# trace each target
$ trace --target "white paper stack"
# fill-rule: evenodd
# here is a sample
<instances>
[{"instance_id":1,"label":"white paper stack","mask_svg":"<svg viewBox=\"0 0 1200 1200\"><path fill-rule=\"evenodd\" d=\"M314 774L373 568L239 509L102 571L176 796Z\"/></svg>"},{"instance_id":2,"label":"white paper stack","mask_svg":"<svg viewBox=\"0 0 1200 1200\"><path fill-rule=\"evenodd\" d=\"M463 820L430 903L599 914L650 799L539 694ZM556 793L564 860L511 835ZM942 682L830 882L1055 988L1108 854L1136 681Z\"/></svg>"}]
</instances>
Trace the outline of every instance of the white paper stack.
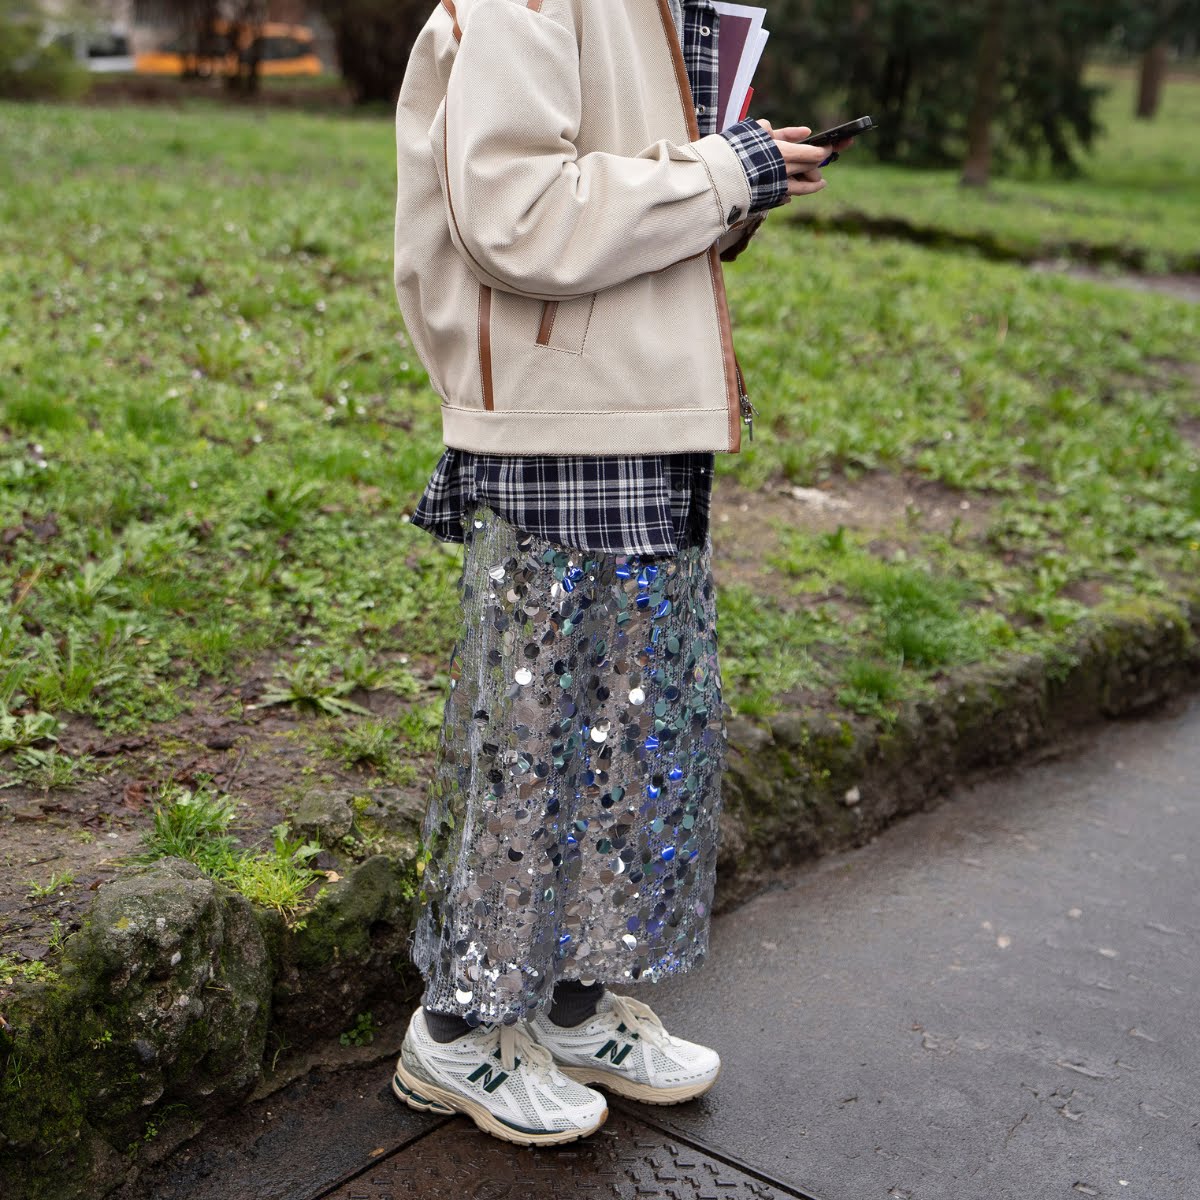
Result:
<instances>
[{"instance_id":1,"label":"white paper stack","mask_svg":"<svg viewBox=\"0 0 1200 1200\"><path fill-rule=\"evenodd\" d=\"M719 129L724 130L742 119L752 93L752 81L769 35L763 27L766 15L764 8L716 0L715 6L720 14L718 49L719 91Z\"/></svg>"}]
</instances>

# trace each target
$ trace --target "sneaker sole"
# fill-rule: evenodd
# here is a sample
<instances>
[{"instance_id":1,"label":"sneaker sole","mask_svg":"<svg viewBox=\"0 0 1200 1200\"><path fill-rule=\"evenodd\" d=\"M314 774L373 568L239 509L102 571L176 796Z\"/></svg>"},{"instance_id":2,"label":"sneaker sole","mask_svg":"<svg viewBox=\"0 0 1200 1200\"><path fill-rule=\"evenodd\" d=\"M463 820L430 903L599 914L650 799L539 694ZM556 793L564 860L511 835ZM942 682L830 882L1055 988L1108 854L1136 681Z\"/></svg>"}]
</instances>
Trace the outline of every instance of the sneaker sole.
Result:
<instances>
[{"instance_id":1,"label":"sneaker sole","mask_svg":"<svg viewBox=\"0 0 1200 1200\"><path fill-rule=\"evenodd\" d=\"M655 1105L668 1106L683 1103L705 1094L715 1085L720 1074L720 1067L712 1078L698 1084L690 1084L673 1087L657 1087L647 1084L640 1084L611 1072L598 1068L565 1066L560 1063L558 1069L573 1080L582 1084L600 1088L624 1098Z\"/></svg>"},{"instance_id":2,"label":"sneaker sole","mask_svg":"<svg viewBox=\"0 0 1200 1200\"><path fill-rule=\"evenodd\" d=\"M417 1110L442 1115L460 1113L469 1117L483 1131L504 1141L527 1146L547 1146L567 1143L595 1134L605 1123L609 1112L605 1109L597 1123L590 1128L539 1133L517 1129L498 1118L482 1105L465 1096L437 1086L410 1074L401 1064L397 1064L393 1078L392 1089L397 1098Z\"/></svg>"}]
</instances>

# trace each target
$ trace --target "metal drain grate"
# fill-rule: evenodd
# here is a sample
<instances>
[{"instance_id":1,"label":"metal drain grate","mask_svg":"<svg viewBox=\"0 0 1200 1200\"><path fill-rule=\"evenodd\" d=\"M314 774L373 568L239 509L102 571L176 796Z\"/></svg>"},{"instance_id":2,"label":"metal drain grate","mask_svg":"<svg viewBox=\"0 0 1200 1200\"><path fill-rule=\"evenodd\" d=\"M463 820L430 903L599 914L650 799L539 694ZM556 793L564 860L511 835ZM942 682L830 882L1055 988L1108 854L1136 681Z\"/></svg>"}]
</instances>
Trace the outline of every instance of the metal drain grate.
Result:
<instances>
[{"instance_id":1,"label":"metal drain grate","mask_svg":"<svg viewBox=\"0 0 1200 1200\"><path fill-rule=\"evenodd\" d=\"M587 1139L560 1147L528 1148L510 1145L480 1132L461 1120L451 1121L326 1196L327 1200L553 1200L711 1200L803 1200L803 1194L771 1185L618 1112L613 1110L603 1130Z\"/></svg>"}]
</instances>

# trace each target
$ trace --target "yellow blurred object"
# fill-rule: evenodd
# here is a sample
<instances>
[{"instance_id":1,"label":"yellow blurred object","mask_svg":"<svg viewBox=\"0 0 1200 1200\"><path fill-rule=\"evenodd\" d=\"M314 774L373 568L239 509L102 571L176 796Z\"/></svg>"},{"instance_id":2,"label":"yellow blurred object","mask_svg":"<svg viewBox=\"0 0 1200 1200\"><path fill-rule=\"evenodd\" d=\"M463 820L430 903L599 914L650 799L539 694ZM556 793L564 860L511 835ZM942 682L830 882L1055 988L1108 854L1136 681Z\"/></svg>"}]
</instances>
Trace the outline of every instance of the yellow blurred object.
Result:
<instances>
[{"instance_id":1,"label":"yellow blurred object","mask_svg":"<svg viewBox=\"0 0 1200 1200\"><path fill-rule=\"evenodd\" d=\"M136 55L134 67L136 73L204 77L238 75L239 63L248 63L252 55L258 55L258 72L264 76L313 76L321 74L323 68L315 51L313 32L308 26L269 22L256 26L239 25L235 28L226 20L218 19L189 47L181 37L159 49Z\"/></svg>"}]
</instances>

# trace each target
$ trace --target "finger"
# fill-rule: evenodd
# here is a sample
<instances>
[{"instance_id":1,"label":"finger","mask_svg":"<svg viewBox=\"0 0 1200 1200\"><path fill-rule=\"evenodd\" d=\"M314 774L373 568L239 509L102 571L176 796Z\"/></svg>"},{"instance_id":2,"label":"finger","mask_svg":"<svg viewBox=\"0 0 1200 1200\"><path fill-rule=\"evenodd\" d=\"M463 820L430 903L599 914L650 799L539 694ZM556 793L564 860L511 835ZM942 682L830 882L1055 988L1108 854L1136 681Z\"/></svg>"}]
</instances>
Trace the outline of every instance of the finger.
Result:
<instances>
[{"instance_id":1,"label":"finger","mask_svg":"<svg viewBox=\"0 0 1200 1200\"><path fill-rule=\"evenodd\" d=\"M829 153L828 147L782 141L776 138L776 143L785 160L799 162L813 160L818 160Z\"/></svg>"},{"instance_id":2,"label":"finger","mask_svg":"<svg viewBox=\"0 0 1200 1200\"><path fill-rule=\"evenodd\" d=\"M757 123L768 132L773 134L774 133L772 125L770 121L766 119L758 119Z\"/></svg>"},{"instance_id":3,"label":"finger","mask_svg":"<svg viewBox=\"0 0 1200 1200\"><path fill-rule=\"evenodd\" d=\"M822 178L815 181L804 179L790 179L788 183L788 196L805 196L818 192L827 186L827 181Z\"/></svg>"},{"instance_id":4,"label":"finger","mask_svg":"<svg viewBox=\"0 0 1200 1200\"><path fill-rule=\"evenodd\" d=\"M811 135L812 131L811 127L801 126L796 127L783 127L773 131L775 138L792 142L799 142Z\"/></svg>"},{"instance_id":5,"label":"finger","mask_svg":"<svg viewBox=\"0 0 1200 1200\"><path fill-rule=\"evenodd\" d=\"M804 170L822 162L830 155L827 147L818 147L782 142L776 140L776 144L785 162L786 168L789 174Z\"/></svg>"}]
</instances>

